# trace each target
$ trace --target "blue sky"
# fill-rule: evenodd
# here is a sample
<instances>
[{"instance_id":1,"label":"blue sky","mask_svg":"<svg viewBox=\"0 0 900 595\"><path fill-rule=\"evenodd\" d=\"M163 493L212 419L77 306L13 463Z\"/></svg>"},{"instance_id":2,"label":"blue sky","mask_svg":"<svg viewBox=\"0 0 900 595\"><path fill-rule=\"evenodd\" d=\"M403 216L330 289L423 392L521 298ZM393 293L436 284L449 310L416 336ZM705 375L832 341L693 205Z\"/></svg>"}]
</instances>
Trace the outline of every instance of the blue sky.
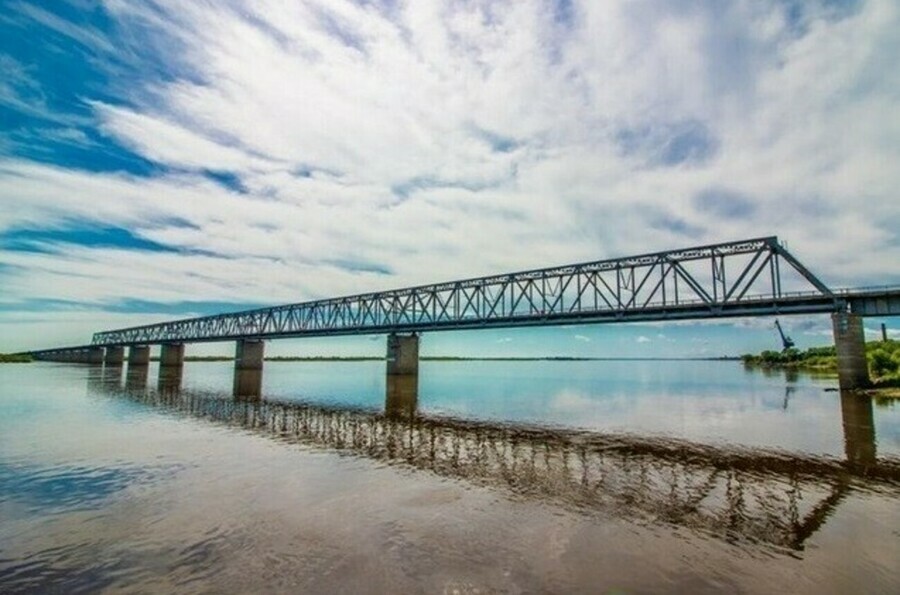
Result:
<instances>
[{"instance_id":1,"label":"blue sky","mask_svg":"<svg viewBox=\"0 0 900 595\"><path fill-rule=\"evenodd\" d=\"M900 166L900 69L900 7L892 0L608 1L280 1L68 0L37 2L2 0L0 22L0 352L83 342L96 330L208 313L772 234L780 235L799 258L834 287L900 283ZM425 349L434 353L608 355L715 355L778 346L771 319L711 324L569 328L428 336ZM364 338L273 344L269 353L380 353L383 343ZM827 317L784 320L800 345L824 344L830 335Z\"/></svg>"}]
</instances>

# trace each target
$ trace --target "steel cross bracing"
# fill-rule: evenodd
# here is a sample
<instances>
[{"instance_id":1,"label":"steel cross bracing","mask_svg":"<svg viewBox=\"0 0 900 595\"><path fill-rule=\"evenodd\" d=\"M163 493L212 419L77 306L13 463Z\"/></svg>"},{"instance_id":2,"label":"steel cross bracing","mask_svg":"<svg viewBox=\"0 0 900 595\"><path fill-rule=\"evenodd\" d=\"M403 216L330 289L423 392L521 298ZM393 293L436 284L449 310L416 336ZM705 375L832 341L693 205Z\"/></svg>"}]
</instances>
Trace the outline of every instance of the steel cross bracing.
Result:
<instances>
[{"instance_id":1,"label":"steel cross bracing","mask_svg":"<svg viewBox=\"0 0 900 595\"><path fill-rule=\"evenodd\" d=\"M420 331L577 323L596 323L834 311L839 298L772 237L761 238L493 276L230 313L96 333L92 345L134 345L167 342L196 342L248 338L267 338ZM805 293L784 292L785 270L804 283Z\"/></svg>"}]
</instances>

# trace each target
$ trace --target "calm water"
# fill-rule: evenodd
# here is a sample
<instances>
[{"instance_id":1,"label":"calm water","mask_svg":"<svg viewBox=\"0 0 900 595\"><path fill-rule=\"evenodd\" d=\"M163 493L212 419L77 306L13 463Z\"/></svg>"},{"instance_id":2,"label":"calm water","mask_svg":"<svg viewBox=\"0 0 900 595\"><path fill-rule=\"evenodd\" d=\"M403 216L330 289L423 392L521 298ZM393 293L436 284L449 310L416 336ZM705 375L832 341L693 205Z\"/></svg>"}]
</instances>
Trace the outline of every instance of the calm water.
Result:
<instances>
[{"instance_id":1,"label":"calm water","mask_svg":"<svg viewBox=\"0 0 900 595\"><path fill-rule=\"evenodd\" d=\"M748 372L735 362L422 362L418 385L384 379L384 363L266 363L262 399L233 399L231 363L187 363L182 376L158 387L156 366L144 377L71 364L0 365L0 592L168 592L484 593L499 592L899 592L900 580L900 406L829 391L835 380Z\"/></svg>"}]
</instances>

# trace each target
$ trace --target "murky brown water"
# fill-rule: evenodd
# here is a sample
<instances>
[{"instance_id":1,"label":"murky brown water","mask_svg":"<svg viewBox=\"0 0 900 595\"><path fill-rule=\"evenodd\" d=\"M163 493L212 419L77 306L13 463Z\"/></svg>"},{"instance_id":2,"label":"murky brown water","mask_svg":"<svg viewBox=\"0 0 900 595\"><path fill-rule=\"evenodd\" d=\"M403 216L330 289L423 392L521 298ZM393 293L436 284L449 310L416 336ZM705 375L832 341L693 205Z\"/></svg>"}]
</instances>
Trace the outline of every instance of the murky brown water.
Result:
<instances>
[{"instance_id":1,"label":"murky brown water","mask_svg":"<svg viewBox=\"0 0 900 595\"><path fill-rule=\"evenodd\" d=\"M378 384L377 367L334 363L319 377L310 364L273 365L264 400L235 400L222 388L231 382L227 366L188 364L179 391L126 387L122 378L81 367L44 364L0 370L0 592L322 592L326 593L655 592L896 592L900 583L900 465L896 408L824 390L828 381L744 375L744 371L684 372L691 380L679 383L664 374L662 391L649 363L629 362L615 374L594 368L562 374L548 362L538 380L490 366L432 365L417 394L407 386ZM545 392L546 421L532 413L533 395ZM742 417L747 428L728 430ZM607 386L590 395L582 387ZM685 411L703 419L685 422Z\"/></svg>"}]
</instances>

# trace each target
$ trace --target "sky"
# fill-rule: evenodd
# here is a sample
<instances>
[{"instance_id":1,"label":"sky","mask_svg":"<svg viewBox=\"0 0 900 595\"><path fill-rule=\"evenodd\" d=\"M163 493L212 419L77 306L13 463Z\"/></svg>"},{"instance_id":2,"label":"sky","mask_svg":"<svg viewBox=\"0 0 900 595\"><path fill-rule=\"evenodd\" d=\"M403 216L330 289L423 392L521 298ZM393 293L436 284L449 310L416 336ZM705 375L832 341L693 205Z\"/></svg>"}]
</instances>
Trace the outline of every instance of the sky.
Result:
<instances>
[{"instance_id":1,"label":"sky","mask_svg":"<svg viewBox=\"0 0 900 595\"><path fill-rule=\"evenodd\" d=\"M832 287L900 284L900 67L900 7L895 0L493 0L249 1L134 0L0 1L0 352L86 343L96 331L185 317L775 234L801 261ZM771 318L662 325L613 325L429 334L423 341L423 353L465 355L722 355L780 346ZM385 345L379 336L273 342L269 354L381 354ZM830 320L822 316L781 320L801 347L830 342ZM197 346L203 353L233 350L233 346ZM873 337L882 320L866 320Z\"/></svg>"}]
</instances>

